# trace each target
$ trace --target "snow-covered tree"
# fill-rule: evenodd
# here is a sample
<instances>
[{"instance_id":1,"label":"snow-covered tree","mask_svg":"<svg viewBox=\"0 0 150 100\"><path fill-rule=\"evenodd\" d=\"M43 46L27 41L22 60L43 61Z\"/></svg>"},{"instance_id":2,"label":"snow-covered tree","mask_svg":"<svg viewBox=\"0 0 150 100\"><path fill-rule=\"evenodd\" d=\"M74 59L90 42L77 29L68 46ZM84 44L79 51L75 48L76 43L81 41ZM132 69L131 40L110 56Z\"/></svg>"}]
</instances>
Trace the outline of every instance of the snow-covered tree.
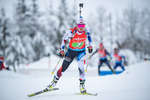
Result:
<instances>
[{"instance_id":1,"label":"snow-covered tree","mask_svg":"<svg viewBox=\"0 0 150 100\"><path fill-rule=\"evenodd\" d=\"M122 48L127 48L131 50L136 54L137 58L142 58L143 55L143 58L146 54L150 54L148 49L147 48L149 45L150 40L149 39L149 31L148 33L149 27L149 10L147 9L141 9L141 11L136 8L135 6L131 5L126 9L124 10L124 14L123 19L120 19L118 29L118 34L120 34L120 38L119 36L117 42L119 48L124 49Z\"/></svg>"},{"instance_id":2,"label":"snow-covered tree","mask_svg":"<svg viewBox=\"0 0 150 100\"><path fill-rule=\"evenodd\" d=\"M57 33L56 31L56 36L57 38L51 42L53 43L51 44L54 44L54 50L56 51L52 51L56 54L58 54L58 53L60 46L62 38L63 37L65 33L68 28L68 20L67 22L68 18L69 13L68 15L68 10L66 2L66 0L62 0L60 1L59 10L57 14L57 16L59 23L57 31L56 29Z\"/></svg>"},{"instance_id":3,"label":"snow-covered tree","mask_svg":"<svg viewBox=\"0 0 150 100\"><path fill-rule=\"evenodd\" d=\"M52 41L55 41L57 38L57 34L56 36L57 30L60 28L58 27L59 23L57 16L56 18L56 13L53 8L53 4L52 0L50 0L50 5L46 15L47 15L46 20L46 27L45 25L46 29L46 32L47 30L46 35L47 39L46 37L47 44L49 48L49 54L52 50L52 52L55 51L54 46L56 44L52 44Z\"/></svg>"},{"instance_id":4,"label":"snow-covered tree","mask_svg":"<svg viewBox=\"0 0 150 100\"><path fill-rule=\"evenodd\" d=\"M77 9L77 5L78 5L76 1L77 0L74 0L74 2L71 9L67 12L69 12L68 20L67 20L69 24L69 28L71 28L75 27L75 24L78 17L77 16L77 12L78 14Z\"/></svg>"},{"instance_id":5,"label":"snow-covered tree","mask_svg":"<svg viewBox=\"0 0 150 100\"><path fill-rule=\"evenodd\" d=\"M57 55L60 49L60 46L62 38L66 32L67 31L71 28L73 28L75 24L76 10L74 6L74 11L69 11L68 9L70 8L68 8L66 0L61 0L59 5L58 12L54 14L56 15L53 15L57 17L54 17L58 19L55 19L56 24L57 22L56 29L57 30L54 30L54 33L56 33L51 40L51 44L52 44L54 48L53 49L53 53ZM55 25L54 22L53 24ZM56 28L52 28L54 29Z\"/></svg>"},{"instance_id":6,"label":"snow-covered tree","mask_svg":"<svg viewBox=\"0 0 150 100\"><path fill-rule=\"evenodd\" d=\"M93 15L93 17L89 18L91 19L87 21L89 21L89 25L94 32L93 31L93 35L96 37L93 37L93 40L97 41L96 42L92 44L95 44L97 47L101 41L102 42L106 43L107 42L109 37L108 38L109 33L108 35L109 31L109 14L107 12L106 8L101 6L99 6L97 10L97 15L94 16L93 14L90 14L90 16Z\"/></svg>"},{"instance_id":7,"label":"snow-covered tree","mask_svg":"<svg viewBox=\"0 0 150 100\"><path fill-rule=\"evenodd\" d=\"M7 41L10 35L9 28L10 27L9 24L10 24L9 20L6 16L5 14L5 10L2 8L0 12L0 49L3 56L5 57L6 53L6 51L5 53L7 46L8 48L9 42Z\"/></svg>"},{"instance_id":8,"label":"snow-covered tree","mask_svg":"<svg viewBox=\"0 0 150 100\"><path fill-rule=\"evenodd\" d=\"M32 38L33 38L35 33L34 32L32 29L31 25L30 23L32 22L31 18L31 14L29 9L26 4L25 0L18 0L18 4L16 5L15 12L14 16L15 18L16 23L15 24L17 28L16 32L19 38L20 36L21 40L21 44L23 45L23 49L24 48L26 53L23 56L24 59L28 60L32 58L34 54L34 51L31 44L32 44Z\"/></svg>"},{"instance_id":9,"label":"snow-covered tree","mask_svg":"<svg viewBox=\"0 0 150 100\"><path fill-rule=\"evenodd\" d=\"M42 14L43 13L39 12L38 3L37 5L37 0L32 0L31 9L30 8L31 14L31 20L30 25L32 29L31 30L33 34L34 34L32 43L32 47L34 51L35 55L33 58L33 60L38 60L42 57L46 55L45 52L46 41L47 42L45 39L46 37L46 31L43 23L40 22L42 22L41 20Z\"/></svg>"},{"instance_id":10,"label":"snow-covered tree","mask_svg":"<svg viewBox=\"0 0 150 100\"><path fill-rule=\"evenodd\" d=\"M134 47L134 41L133 41L135 38L135 34L137 34L137 28L139 17L138 19L139 14L138 10L132 5L131 6L124 10L123 15L123 19L120 20L119 34L122 34L119 36L121 36L119 40L117 41L119 48L124 48L126 44L126 47L131 48L129 47ZM123 45L120 45L121 44Z\"/></svg>"},{"instance_id":11,"label":"snow-covered tree","mask_svg":"<svg viewBox=\"0 0 150 100\"><path fill-rule=\"evenodd\" d=\"M150 49L149 51L150 43L150 9L149 11L146 7L144 10L143 8L140 12L139 24L138 31L137 39L139 43L138 42L139 46L138 44L138 50L141 54L141 56L139 57L144 58L146 54L147 55L150 55Z\"/></svg>"}]
</instances>

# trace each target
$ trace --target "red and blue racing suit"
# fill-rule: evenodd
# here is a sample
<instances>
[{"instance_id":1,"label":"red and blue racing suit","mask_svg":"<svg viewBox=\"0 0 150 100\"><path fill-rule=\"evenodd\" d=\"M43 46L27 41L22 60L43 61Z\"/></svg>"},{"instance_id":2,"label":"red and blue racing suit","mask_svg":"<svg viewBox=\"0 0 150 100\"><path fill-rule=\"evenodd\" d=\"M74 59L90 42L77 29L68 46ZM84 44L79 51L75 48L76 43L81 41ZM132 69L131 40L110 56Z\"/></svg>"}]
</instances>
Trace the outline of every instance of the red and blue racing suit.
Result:
<instances>
[{"instance_id":1,"label":"red and blue racing suit","mask_svg":"<svg viewBox=\"0 0 150 100\"><path fill-rule=\"evenodd\" d=\"M124 72L125 69L124 66L122 62L122 58L123 58L125 63L125 56L124 56L119 53L116 54L113 54L114 59L115 57L115 62L114 69L115 71L117 67L120 66Z\"/></svg>"},{"instance_id":2,"label":"red and blue racing suit","mask_svg":"<svg viewBox=\"0 0 150 100\"><path fill-rule=\"evenodd\" d=\"M70 39L68 50L67 52L61 68L57 71L57 73L56 77L60 78L62 74L69 66L75 57L77 57L78 63L78 65L80 80L85 80L85 72L84 68L85 60L85 49L86 39L88 39L89 45L90 46L92 46L91 31L88 29L87 29L81 33L80 33L73 28L74 29L70 29L70 31L65 34L62 40L61 46L61 50L63 50L65 46L66 42L66 40Z\"/></svg>"}]
</instances>

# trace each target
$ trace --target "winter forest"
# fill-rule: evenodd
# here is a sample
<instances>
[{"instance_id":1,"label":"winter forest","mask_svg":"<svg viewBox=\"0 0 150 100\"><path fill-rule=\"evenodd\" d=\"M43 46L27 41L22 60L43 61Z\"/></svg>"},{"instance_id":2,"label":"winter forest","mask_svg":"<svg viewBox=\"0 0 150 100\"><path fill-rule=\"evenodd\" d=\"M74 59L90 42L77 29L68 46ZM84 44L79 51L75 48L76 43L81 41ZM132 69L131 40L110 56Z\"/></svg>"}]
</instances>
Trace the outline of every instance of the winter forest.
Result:
<instances>
[{"instance_id":1,"label":"winter forest","mask_svg":"<svg viewBox=\"0 0 150 100\"><path fill-rule=\"evenodd\" d=\"M58 55L60 47L62 37L63 37L66 31L75 26L76 19L80 16L78 14L79 8L76 0L72 1L74 5L70 9L66 0L59 0L59 4L56 12L53 8L55 6L51 4L52 0L48 1L50 2L48 9L43 12L39 11L39 4L36 2L39 0L31 0L30 4L26 4L27 0L17 0L17 2L14 6L13 18L11 18L4 13L6 13L4 8L0 9L0 51L4 57L4 61L7 65L11 65L27 63L36 61L46 56L50 56L52 54ZM150 9L146 8L138 8L133 4L129 4L122 12L121 16L115 15L107 12L107 8L100 6L96 9L97 15L96 16L88 17L87 23L89 28L93 31L92 34L93 45L94 49L98 48L99 43L102 41L110 53L115 46L122 50L127 49L131 51L135 54L138 62L146 57L150 56ZM90 12L89 15L90 16Z\"/></svg>"}]
</instances>

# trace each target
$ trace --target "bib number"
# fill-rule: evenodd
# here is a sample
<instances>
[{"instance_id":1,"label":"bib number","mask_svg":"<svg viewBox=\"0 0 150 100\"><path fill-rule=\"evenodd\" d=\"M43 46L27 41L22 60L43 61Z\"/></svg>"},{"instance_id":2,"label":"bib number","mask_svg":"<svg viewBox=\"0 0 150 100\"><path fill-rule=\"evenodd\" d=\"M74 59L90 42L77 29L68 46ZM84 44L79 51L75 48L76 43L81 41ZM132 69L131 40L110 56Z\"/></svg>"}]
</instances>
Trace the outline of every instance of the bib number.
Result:
<instances>
[{"instance_id":1,"label":"bib number","mask_svg":"<svg viewBox=\"0 0 150 100\"><path fill-rule=\"evenodd\" d=\"M116 59L114 60L119 61L119 58L117 57L114 58Z\"/></svg>"},{"instance_id":2,"label":"bib number","mask_svg":"<svg viewBox=\"0 0 150 100\"><path fill-rule=\"evenodd\" d=\"M75 47L79 47L83 46L84 42L80 42L82 43L72 43L72 46Z\"/></svg>"},{"instance_id":3,"label":"bib number","mask_svg":"<svg viewBox=\"0 0 150 100\"><path fill-rule=\"evenodd\" d=\"M100 54L100 57L104 57L104 54Z\"/></svg>"}]
</instances>

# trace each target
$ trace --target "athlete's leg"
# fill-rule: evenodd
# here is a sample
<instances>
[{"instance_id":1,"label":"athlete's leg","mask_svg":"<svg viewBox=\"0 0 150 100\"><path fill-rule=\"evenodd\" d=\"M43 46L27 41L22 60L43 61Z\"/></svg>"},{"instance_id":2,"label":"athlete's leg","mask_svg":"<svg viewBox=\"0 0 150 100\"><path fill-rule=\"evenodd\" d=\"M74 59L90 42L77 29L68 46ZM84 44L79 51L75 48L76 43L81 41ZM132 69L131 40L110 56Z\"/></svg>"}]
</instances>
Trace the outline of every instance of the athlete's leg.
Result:
<instances>
[{"instance_id":1,"label":"athlete's leg","mask_svg":"<svg viewBox=\"0 0 150 100\"><path fill-rule=\"evenodd\" d=\"M102 66L103 62L102 60L99 60L98 69L98 75L100 75L100 67Z\"/></svg>"},{"instance_id":2,"label":"athlete's leg","mask_svg":"<svg viewBox=\"0 0 150 100\"><path fill-rule=\"evenodd\" d=\"M125 69L124 66L121 62L121 66L120 66L124 72Z\"/></svg>"},{"instance_id":3,"label":"athlete's leg","mask_svg":"<svg viewBox=\"0 0 150 100\"><path fill-rule=\"evenodd\" d=\"M66 70L69 66L75 57L74 52L75 51L69 50L68 51L65 57L65 58L61 67L57 72L56 78L57 77L58 78L60 78L63 72L66 71Z\"/></svg>"},{"instance_id":4,"label":"athlete's leg","mask_svg":"<svg viewBox=\"0 0 150 100\"><path fill-rule=\"evenodd\" d=\"M81 80L84 80L85 78L85 72L84 67L85 55L85 51L81 52L80 54L78 54L77 58L78 62L79 76Z\"/></svg>"},{"instance_id":5,"label":"athlete's leg","mask_svg":"<svg viewBox=\"0 0 150 100\"><path fill-rule=\"evenodd\" d=\"M111 68L110 63L106 58L105 64L106 62L106 64L113 73L115 74L115 71Z\"/></svg>"},{"instance_id":6,"label":"athlete's leg","mask_svg":"<svg viewBox=\"0 0 150 100\"><path fill-rule=\"evenodd\" d=\"M69 50L68 51L63 62L62 67L58 70L56 75L55 75L53 80L50 85L48 85L46 89L48 90L52 90L54 88L62 74L62 72L63 72L68 68L70 64L73 60L75 56L76 55L72 55L74 54L73 51Z\"/></svg>"},{"instance_id":7,"label":"athlete's leg","mask_svg":"<svg viewBox=\"0 0 150 100\"><path fill-rule=\"evenodd\" d=\"M81 94L82 93L86 93L85 84L85 74L84 65L85 55L85 51L81 52L77 55L78 63L79 74L80 80L79 78L80 82L80 85L79 86Z\"/></svg>"},{"instance_id":8,"label":"athlete's leg","mask_svg":"<svg viewBox=\"0 0 150 100\"><path fill-rule=\"evenodd\" d=\"M118 66L117 62L116 64L115 62L114 69L116 72L116 69Z\"/></svg>"}]
</instances>

